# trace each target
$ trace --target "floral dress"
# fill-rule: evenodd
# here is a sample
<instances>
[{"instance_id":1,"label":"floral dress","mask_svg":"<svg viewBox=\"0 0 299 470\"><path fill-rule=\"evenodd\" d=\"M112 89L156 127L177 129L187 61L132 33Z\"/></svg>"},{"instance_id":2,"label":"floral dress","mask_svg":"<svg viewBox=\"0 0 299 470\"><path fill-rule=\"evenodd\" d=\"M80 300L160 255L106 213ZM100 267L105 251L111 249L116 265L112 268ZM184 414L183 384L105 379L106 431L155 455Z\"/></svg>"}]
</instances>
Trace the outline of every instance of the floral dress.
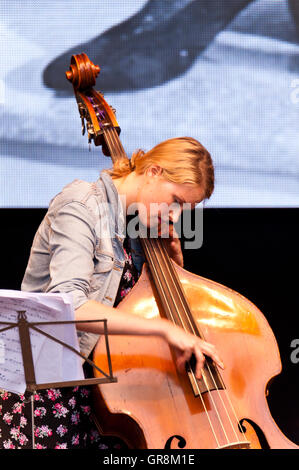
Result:
<instances>
[{"instance_id":1,"label":"floral dress","mask_svg":"<svg viewBox=\"0 0 299 470\"><path fill-rule=\"evenodd\" d=\"M83 448L106 449L119 449L126 448L125 443L118 438L100 435L92 419L91 389L83 386L41 390L34 395L34 429L35 445L36 449L58 449ZM23 394L16 394L0 389L0 449L19 449L32 448L31 394L27 392ZM114 305L115 306L128 294L138 279L138 272L132 261L129 239L127 237L124 242L125 260L125 265Z\"/></svg>"}]
</instances>

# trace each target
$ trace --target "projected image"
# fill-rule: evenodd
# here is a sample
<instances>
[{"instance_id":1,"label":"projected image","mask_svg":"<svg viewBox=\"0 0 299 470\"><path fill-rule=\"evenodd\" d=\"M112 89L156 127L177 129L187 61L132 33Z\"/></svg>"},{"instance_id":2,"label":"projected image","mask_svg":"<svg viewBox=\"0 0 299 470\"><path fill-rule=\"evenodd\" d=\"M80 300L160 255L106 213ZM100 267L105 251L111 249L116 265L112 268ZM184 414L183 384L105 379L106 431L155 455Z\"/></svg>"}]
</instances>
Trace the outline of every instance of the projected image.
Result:
<instances>
[{"instance_id":1,"label":"projected image","mask_svg":"<svg viewBox=\"0 0 299 470\"><path fill-rule=\"evenodd\" d=\"M148 150L161 141L172 137L191 136L199 140L212 154L216 171L216 189L206 207L299 207L299 143L298 132L299 90L299 9L297 0L127 0L89 0L88 5L78 0L46 0L41 3L31 0L23 0L21 9L19 0L4 0L0 7L3 51L1 55L0 90L2 124L1 128L0 207L47 207L51 198L73 179L96 180L101 170L111 166L111 160L103 155L100 148L93 146L89 149L86 137L81 135L81 124L72 86L66 79L65 72L69 68L71 55L85 52L92 61L101 68L95 88L103 92L108 103L116 109L117 119L122 130L120 137L128 156L137 148Z\"/></svg>"}]
</instances>

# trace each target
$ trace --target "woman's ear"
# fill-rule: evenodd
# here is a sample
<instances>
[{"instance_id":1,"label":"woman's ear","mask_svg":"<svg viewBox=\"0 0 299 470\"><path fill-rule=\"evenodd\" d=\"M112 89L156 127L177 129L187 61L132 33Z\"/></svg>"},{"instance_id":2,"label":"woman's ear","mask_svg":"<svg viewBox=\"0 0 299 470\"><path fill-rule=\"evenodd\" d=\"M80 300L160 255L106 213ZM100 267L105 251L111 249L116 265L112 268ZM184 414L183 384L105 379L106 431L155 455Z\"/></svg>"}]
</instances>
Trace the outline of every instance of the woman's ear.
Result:
<instances>
[{"instance_id":1,"label":"woman's ear","mask_svg":"<svg viewBox=\"0 0 299 470\"><path fill-rule=\"evenodd\" d=\"M163 168L158 165L150 165L152 166L148 167L146 171L145 170L146 175L150 177L154 177L161 176L163 172Z\"/></svg>"}]
</instances>

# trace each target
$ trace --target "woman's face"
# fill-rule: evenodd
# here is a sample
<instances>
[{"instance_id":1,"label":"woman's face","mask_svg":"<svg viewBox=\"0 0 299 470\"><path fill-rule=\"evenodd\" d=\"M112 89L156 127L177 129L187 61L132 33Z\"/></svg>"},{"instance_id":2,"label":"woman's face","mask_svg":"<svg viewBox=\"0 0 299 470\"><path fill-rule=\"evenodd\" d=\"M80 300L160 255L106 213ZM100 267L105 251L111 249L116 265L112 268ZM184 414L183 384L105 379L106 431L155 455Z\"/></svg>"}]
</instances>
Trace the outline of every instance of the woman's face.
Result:
<instances>
[{"instance_id":1,"label":"woman's face","mask_svg":"<svg viewBox=\"0 0 299 470\"><path fill-rule=\"evenodd\" d=\"M150 169L143 176L143 183L137 188L136 201L140 221L146 226L151 227L170 222L177 222L182 211L185 208L193 209L196 205L203 200L204 194L202 188L187 184L181 184L170 182L163 177L157 167Z\"/></svg>"}]
</instances>

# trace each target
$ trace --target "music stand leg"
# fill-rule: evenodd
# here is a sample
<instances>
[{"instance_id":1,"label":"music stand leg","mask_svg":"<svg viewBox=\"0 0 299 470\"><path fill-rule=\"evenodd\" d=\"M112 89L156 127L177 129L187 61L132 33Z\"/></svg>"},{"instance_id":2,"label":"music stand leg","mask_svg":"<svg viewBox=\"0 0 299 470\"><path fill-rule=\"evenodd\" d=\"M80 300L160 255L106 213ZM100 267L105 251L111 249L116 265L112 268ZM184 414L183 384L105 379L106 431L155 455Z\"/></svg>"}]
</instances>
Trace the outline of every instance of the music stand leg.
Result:
<instances>
[{"instance_id":1,"label":"music stand leg","mask_svg":"<svg viewBox=\"0 0 299 470\"><path fill-rule=\"evenodd\" d=\"M31 398L31 416L32 434L32 449L35 449L35 429L34 412L34 397L36 393L36 391L32 391Z\"/></svg>"}]
</instances>

